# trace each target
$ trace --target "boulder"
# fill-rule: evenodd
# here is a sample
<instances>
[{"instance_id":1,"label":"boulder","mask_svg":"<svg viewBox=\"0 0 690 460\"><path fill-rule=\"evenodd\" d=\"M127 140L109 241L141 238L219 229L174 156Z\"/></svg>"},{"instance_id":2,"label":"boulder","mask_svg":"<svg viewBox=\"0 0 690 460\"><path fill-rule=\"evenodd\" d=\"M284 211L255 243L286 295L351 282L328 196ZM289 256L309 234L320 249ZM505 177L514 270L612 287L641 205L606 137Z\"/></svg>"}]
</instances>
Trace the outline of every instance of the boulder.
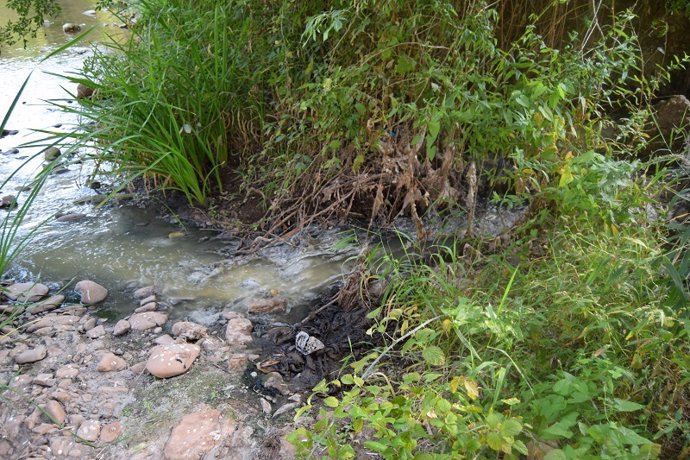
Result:
<instances>
[{"instance_id":1,"label":"boulder","mask_svg":"<svg viewBox=\"0 0 690 460\"><path fill-rule=\"evenodd\" d=\"M108 296L108 290L102 286L90 280L81 280L75 286L75 290L81 297L81 302L85 305L93 305L101 302Z\"/></svg>"},{"instance_id":2,"label":"boulder","mask_svg":"<svg viewBox=\"0 0 690 460\"><path fill-rule=\"evenodd\" d=\"M65 411L61 403L55 400L51 399L47 403L44 408L45 412L49 417L52 422L58 425L62 425L65 421L66 415Z\"/></svg>"},{"instance_id":3,"label":"boulder","mask_svg":"<svg viewBox=\"0 0 690 460\"><path fill-rule=\"evenodd\" d=\"M33 314L37 314L56 309L64 302L65 297L62 295L54 295L46 299L32 305L27 308L27 312Z\"/></svg>"},{"instance_id":4,"label":"boulder","mask_svg":"<svg viewBox=\"0 0 690 460\"><path fill-rule=\"evenodd\" d=\"M155 287L153 286L147 286L138 289L134 291L133 296L138 299L143 299L155 294Z\"/></svg>"},{"instance_id":5,"label":"boulder","mask_svg":"<svg viewBox=\"0 0 690 460\"><path fill-rule=\"evenodd\" d=\"M120 436L123 431L122 424L118 421L116 421L105 425L101 428L99 440L102 442L109 443L114 441Z\"/></svg>"},{"instance_id":6,"label":"boulder","mask_svg":"<svg viewBox=\"0 0 690 460\"><path fill-rule=\"evenodd\" d=\"M86 336L92 339L96 339L104 336L106 332L105 331L105 327L104 329L103 325L100 325L90 329L86 332Z\"/></svg>"},{"instance_id":7,"label":"boulder","mask_svg":"<svg viewBox=\"0 0 690 460\"><path fill-rule=\"evenodd\" d=\"M119 336L123 335L129 331L131 327L129 321L123 319L123 320L118 321L115 325L113 331L113 335L115 336Z\"/></svg>"},{"instance_id":8,"label":"boulder","mask_svg":"<svg viewBox=\"0 0 690 460\"><path fill-rule=\"evenodd\" d=\"M101 429L101 426L99 422L95 420L87 420L82 423L77 432L77 436L82 439L88 441L95 442L99 437Z\"/></svg>"},{"instance_id":9,"label":"boulder","mask_svg":"<svg viewBox=\"0 0 690 460\"><path fill-rule=\"evenodd\" d=\"M146 364L146 369L153 375L160 378L168 378L183 374L188 371L193 363L200 353L200 346L192 344L181 344L175 343L167 345L160 345L153 348Z\"/></svg>"}]
</instances>

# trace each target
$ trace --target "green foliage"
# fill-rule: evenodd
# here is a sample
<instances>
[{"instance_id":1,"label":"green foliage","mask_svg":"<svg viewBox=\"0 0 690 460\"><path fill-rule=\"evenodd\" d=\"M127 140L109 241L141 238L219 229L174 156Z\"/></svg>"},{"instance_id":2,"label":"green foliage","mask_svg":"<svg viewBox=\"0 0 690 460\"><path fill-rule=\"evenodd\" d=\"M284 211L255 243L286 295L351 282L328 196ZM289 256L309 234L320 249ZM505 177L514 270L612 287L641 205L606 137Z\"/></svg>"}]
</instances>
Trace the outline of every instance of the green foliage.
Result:
<instances>
[{"instance_id":1,"label":"green foliage","mask_svg":"<svg viewBox=\"0 0 690 460\"><path fill-rule=\"evenodd\" d=\"M290 438L304 457L337 457L359 445L386 458L494 458L501 451L506 459L527 455L554 459L613 458L659 458L662 443L675 442L690 426L684 389L689 382L688 301L679 304L669 288L668 249L663 223L650 221L644 206L656 188L637 174L636 164L585 154L592 171L573 165L573 181L543 191L553 207L533 219L509 249L486 257L462 257L455 247L443 247L428 266L415 257L383 263L391 272L381 274L392 282L381 307L370 313L377 323L370 329L392 344L354 362L340 379L319 386L302 413L319 407L317 396L329 394L314 426L297 430Z\"/></svg>"},{"instance_id":2,"label":"green foliage","mask_svg":"<svg viewBox=\"0 0 690 460\"><path fill-rule=\"evenodd\" d=\"M238 150L247 149L260 126L260 105L252 103L251 69L247 67L246 30L253 21L231 6L209 1L174 0L168 1L149 0L141 3L143 21L137 25L129 41L124 44L112 44L110 50L98 51L85 68L83 78L71 78L76 83L82 83L95 89L95 98L82 100L82 113L96 124L88 135L103 147L99 159L116 165L115 173L121 173L129 180L143 175L154 178L161 186L181 190L190 202L204 203L210 190L221 187L221 170L230 166L231 158Z\"/></svg>"},{"instance_id":3,"label":"green foliage","mask_svg":"<svg viewBox=\"0 0 690 460\"><path fill-rule=\"evenodd\" d=\"M7 21L0 29L0 49L4 46L10 46L14 44L19 40L28 35L35 37L37 32L43 26L46 17L54 16L60 11L60 7L56 0L8 0L5 2L7 7L17 12L19 17L17 21Z\"/></svg>"}]
</instances>

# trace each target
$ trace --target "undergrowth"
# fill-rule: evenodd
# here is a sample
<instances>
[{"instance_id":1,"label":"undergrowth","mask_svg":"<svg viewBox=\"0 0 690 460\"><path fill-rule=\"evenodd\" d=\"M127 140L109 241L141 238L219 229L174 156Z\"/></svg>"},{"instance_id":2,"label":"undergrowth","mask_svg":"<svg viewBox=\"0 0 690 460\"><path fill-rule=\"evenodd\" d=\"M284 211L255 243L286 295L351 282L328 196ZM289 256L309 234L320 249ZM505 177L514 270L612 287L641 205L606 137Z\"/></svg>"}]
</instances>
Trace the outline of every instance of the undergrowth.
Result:
<instances>
[{"instance_id":1,"label":"undergrowth","mask_svg":"<svg viewBox=\"0 0 690 460\"><path fill-rule=\"evenodd\" d=\"M390 345L349 362L338 379L319 384L298 417L314 411L316 422L295 430L290 439L306 457L354 458L356 452L375 452L388 459L461 458L545 458L549 459L624 458L682 458L690 452L690 412L688 388L690 381L690 319L686 281L674 282L678 275L668 258L668 231L663 220L654 219L648 198L659 187L643 176L635 180L632 169L613 188L596 193L569 184L551 192L554 199L578 193L583 203L594 200L601 206L597 212L561 213L562 209L540 212L516 234L509 246L493 254L477 239L437 250L431 263L421 263L416 256L386 260L379 275L391 283L381 306L369 315L377 322L368 333L381 335ZM598 217L614 210L620 219L614 227ZM601 178L591 173L576 180L600 182ZM686 245L674 244L675 250L687 253ZM603 197L612 191L616 197L611 203Z\"/></svg>"}]
</instances>

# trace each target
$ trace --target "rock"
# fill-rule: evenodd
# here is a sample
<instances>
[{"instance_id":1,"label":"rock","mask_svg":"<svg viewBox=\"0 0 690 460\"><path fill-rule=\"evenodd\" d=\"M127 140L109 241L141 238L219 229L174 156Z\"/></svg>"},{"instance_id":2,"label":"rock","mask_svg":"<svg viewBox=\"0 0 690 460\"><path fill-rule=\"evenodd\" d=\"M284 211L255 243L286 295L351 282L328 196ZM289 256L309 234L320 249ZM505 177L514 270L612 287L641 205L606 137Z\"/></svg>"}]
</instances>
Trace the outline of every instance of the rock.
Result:
<instances>
[{"instance_id":1,"label":"rock","mask_svg":"<svg viewBox=\"0 0 690 460\"><path fill-rule=\"evenodd\" d=\"M253 339L251 334L253 329L253 326L250 320L249 320L239 313L235 312L229 312L223 315L229 320L226 329L225 338L229 345L236 347L246 347L247 344L251 343Z\"/></svg>"},{"instance_id":2,"label":"rock","mask_svg":"<svg viewBox=\"0 0 690 460\"><path fill-rule=\"evenodd\" d=\"M278 417L283 414L294 411L296 409L301 405L298 403L292 402L294 403L288 403L284 405L277 409L273 415L274 418Z\"/></svg>"},{"instance_id":3,"label":"rock","mask_svg":"<svg viewBox=\"0 0 690 460\"><path fill-rule=\"evenodd\" d=\"M675 95L662 99L654 105L655 121L645 134L651 139L642 155L647 158L671 154L680 154L686 157L690 156L690 132L687 125L690 120L690 102L684 95ZM679 133L674 131L681 129Z\"/></svg>"},{"instance_id":4,"label":"rock","mask_svg":"<svg viewBox=\"0 0 690 460\"><path fill-rule=\"evenodd\" d=\"M85 332L91 329L96 327L97 322L96 318L92 317L90 317L84 316L80 321L81 325L80 325L79 329L81 332Z\"/></svg>"},{"instance_id":5,"label":"rock","mask_svg":"<svg viewBox=\"0 0 690 460\"><path fill-rule=\"evenodd\" d=\"M164 455L167 460L198 460L204 458L206 454L224 441L234 427L232 421L223 418L221 412L215 409L205 408L197 412L185 415L172 431L169 438L164 447Z\"/></svg>"},{"instance_id":6,"label":"rock","mask_svg":"<svg viewBox=\"0 0 690 460\"><path fill-rule=\"evenodd\" d=\"M153 286L146 286L135 290L133 294L134 298L139 299L143 299L152 295L154 295L155 291L155 287Z\"/></svg>"},{"instance_id":7,"label":"rock","mask_svg":"<svg viewBox=\"0 0 690 460\"><path fill-rule=\"evenodd\" d=\"M135 364L130 367L129 370L133 373L137 375L143 373L145 369L146 371L146 361L142 361L140 362Z\"/></svg>"},{"instance_id":8,"label":"rock","mask_svg":"<svg viewBox=\"0 0 690 460\"><path fill-rule=\"evenodd\" d=\"M139 305L142 306L143 306L150 303L155 303L157 300L157 298L155 294L152 294L140 300Z\"/></svg>"},{"instance_id":9,"label":"rock","mask_svg":"<svg viewBox=\"0 0 690 460\"><path fill-rule=\"evenodd\" d=\"M75 290L81 297L82 304L87 305L93 305L103 301L108 296L108 291L102 286L90 280L81 280L75 286Z\"/></svg>"},{"instance_id":10,"label":"rock","mask_svg":"<svg viewBox=\"0 0 690 460\"><path fill-rule=\"evenodd\" d=\"M92 97L94 93L94 89L85 85L81 83L80 82L77 86L76 91L76 99L88 99Z\"/></svg>"},{"instance_id":11,"label":"rock","mask_svg":"<svg viewBox=\"0 0 690 460\"><path fill-rule=\"evenodd\" d=\"M75 222L83 220L86 216L86 214L80 213L70 213L62 214L58 213L55 217L57 222Z\"/></svg>"},{"instance_id":12,"label":"rock","mask_svg":"<svg viewBox=\"0 0 690 460\"><path fill-rule=\"evenodd\" d=\"M174 344L157 346L152 349L150 357L147 362L146 369L153 375L160 378L167 378L176 376L187 372L200 353L200 346L192 344L178 344Z\"/></svg>"},{"instance_id":13,"label":"rock","mask_svg":"<svg viewBox=\"0 0 690 460\"><path fill-rule=\"evenodd\" d=\"M91 329L86 332L87 337L91 338L92 339L96 339L102 337L106 334L105 328L104 328L102 324Z\"/></svg>"},{"instance_id":14,"label":"rock","mask_svg":"<svg viewBox=\"0 0 690 460\"><path fill-rule=\"evenodd\" d=\"M101 442L109 443L115 441L120 435L123 431L122 424L118 421L117 421L104 425L101 429L100 436L99 438Z\"/></svg>"},{"instance_id":15,"label":"rock","mask_svg":"<svg viewBox=\"0 0 690 460\"><path fill-rule=\"evenodd\" d=\"M37 314L56 309L64 302L65 296L61 295L54 295L46 299L32 305L27 308L27 312L33 314Z\"/></svg>"},{"instance_id":16,"label":"rock","mask_svg":"<svg viewBox=\"0 0 690 460\"><path fill-rule=\"evenodd\" d=\"M272 408L270 402L263 398L260 398L260 403L263 411L265 415L270 415L272 411Z\"/></svg>"},{"instance_id":17,"label":"rock","mask_svg":"<svg viewBox=\"0 0 690 460\"><path fill-rule=\"evenodd\" d=\"M155 302L150 302L148 303L143 305L135 309L135 313L139 313L146 312L155 311L157 307L157 303Z\"/></svg>"},{"instance_id":18,"label":"rock","mask_svg":"<svg viewBox=\"0 0 690 460\"><path fill-rule=\"evenodd\" d=\"M117 356L111 352L105 352L101 357L99 363L97 367L97 371L102 372L120 371L127 368L127 364L125 360Z\"/></svg>"},{"instance_id":19,"label":"rock","mask_svg":"<svg viewBox=\"0 0 690 460\"><path fill-rule=\"evenodd\" d=\"M55 423L58 425L62 425L64 422L66 417L66 413L61 403L53 399L52 399L47 402L44 409L53 423Z\"/></svg>"},{"instance_id":20,"label":"rock","mask_svg":"<svg viewBox=\"0 0 690 460\"><path fill-rule=\"evenodd\" d=\"M325 345L318 339L316 337L310 336L304 331L300 331L295 338L296 347L298 351L304 355L308 355L325 348Z\"/></svg>"},{"instance_id":21,"label":"rock","mask_svg":"<svg viewBox=\"0 0 690 460\"><path fill-rule=\"evenodd\" d=\"M249 314L255 314L268 313L272 314L285 312L287 308L287 299L281 296L277 296L269 299L260 299L252 301L249 305L248 310Z\"/></svg>"},{"instance_id":22,"label":"rock","mask_svg":"<svg viewBox=\"0 0 690 460\"><path fill-rule=\"evenodd\" d=\"M54 386L56 382L54 377L53 379L53 374L46 373L42 373L37 375L33 378L32 384L46 387L50 387Z\"/></svg>"},{"instance_id":23,"label":"rock","mask_svg":"<svg viewBox=\"0 0 690 460\"><path fill-rule=\"evenodd\" d=\"M160 312L144 312L142 313L136 313L131 316L129 320L130 325L133 330L142 331L164 325L168 318L167 314Z\"/></svg>"},{"instance_id":24,"label":"rock","mask_svg":"<svg viewBox=\"0 0 690 460\"><path fill-rule=\"evenodd\" d=\"M10 135L14 135L18 133L18 130L10 130L2 129L2 131L0 134L0 138Z\"/></svg>"},{"instance_id":25,"label":"rock","mask_svg":"<svg viewBox=\"0 0 690 460\"><path fill-rule=\"evenodd\" d=\"M115 336L119 336L123 335L129 331L131 327L129 321L123 319L123 320L118 321L115 325L113 331L113 335Z\"/></svg>"},{"instance_id":26,"label":"rock","mask_svg":"<svg viewBox=\"0 0 690 460\"><path fill-rule=\"evenodd\" d=\"M175 343L175 341L172 337L167 334L163 334L165 335L160 336L155 339L154 338L154 343L158 345L167 345Z\"/></svg>"},{"instance_id":27,"label":"rock","mask_svg":"<svg viewBox=\"0 0 690 460\"><path fill-rule=\"evenodd\" d=\"M184 237L185 235L185 233L181 231L173 231L168 234L168 238L171 239L179 239Z\"/></svg>"},{"instance_id":28,"label":"rock","mask_svg":"<svg viewBox=\"0 0 690 460\"><path fill-rule=\"evenodd\" d=\"M77 24L71 23L64 23L62 27L63 32L66 33L71 34L75 34L81 31L81 26Z\"/></svg>"},{"instance_id":29,"label":"rock","mask_svg":"<svg viewBox=\"0 0 690 460\"><path fill-rule=\"evenodd\" d=\"M11 209L17 207L17 201L15 196L13 195L6 195L1 198L0 199L0 209Z\"/></svg>"},{"instance_id":30,"label":"rock","mask_svg":"<svg viewBox=\"0 0 690 460\"><path fill-rule=\"evenodd\" d=\"M45 346L41 345L34 348L24 351L15 356L14 359L17 364L24 364L36 362L41 360L45 358L47 354L47 350Z\"/></svg>"},{"instance_id":31,"label":"rock","mask_svg":"<svg viewBox=\"0 0 690 460\"><path fill-rule=\"evenodd\" d=\"M193 342L197 341L201 339L207 335L207 328L201 325L192 322L184 321L180 321L173 324L172 329L172 334L177 337L189 341Z\"/></svg>"},{"instance_id":32,"label":"rock","mask_svg":"<svg viewBox=\"0 0 690 460\"><path fill-rule=\"evenodd\" d=\"M72 315L59 315L51 314L46 316L45 316L27 326L27 332L33 332L43 328L49 327L52 328L59 326L68 326L75 327L79 321L79 317Z\"/></svg>"},{"instance_id":33,"label":"rock","mask_svg":"<svg viewBox=\"0 0 690 460\"><path fill-rule=\"evenodd\" d=\"M7 287L5 293L8 298L12 300L16 300L22 302L34 302L38 301L42 298L49 292L49 288L44 284L32 282L27 282L25 283L16 283Z\"/></svg>"},{"instance_id":34,"label":"rock","mask_svg":"<svg viewBox=\"0 0 690 460\"><path fill-rule=\"evenodd\" d=\"M234 353L229 356L227 366L229 371L243 370L248 366L249 362L259 358L259 355L254 354L242 353Z\"/></svg>"},{"instance_id":35,"label":"rock","mask_svg":"<svg viewBox=\"0 0 690 460\"><path fill-rule=\"evenodd\" d=\"M277 390L281 395L289 395L290 391L281 374L277 372L272 372L267 374L267 378L263 385L267 388Z\"/></svg>"},{"instance_id":36,"label":"rock","mask_svg":"<svg viewBox=\"0 0 690 460\"><path fill-rule=\"evenodd\" d=\"M80 371L76 368L71 365L66 365L66 366L59 367L55 373L55 377L60 380L65 379L72 379L78 376Z\"/></svg>"},{"instance_id":37,"label":"rock","mask_svg":"<svg viewBox=\"0 0 690 460\"><path fill-rule=\"evenodd\" d=\"M52 161L58 158L61 154L61 153L60 149L54 146L50 147L44 151L44 160L47 161Z\"/></svg>"},{"instance_id":38,"label":"rock","mask_svg":"<svg viewBox=\"0 0 690 460\"><path fill-rule=\"evenodd\" d=\"M87 420L82 423L77 432L77 436L87 441L95 442L98 438L101 430L101 426L99 422L95 420Z\"/></svg>"}]
</instances>

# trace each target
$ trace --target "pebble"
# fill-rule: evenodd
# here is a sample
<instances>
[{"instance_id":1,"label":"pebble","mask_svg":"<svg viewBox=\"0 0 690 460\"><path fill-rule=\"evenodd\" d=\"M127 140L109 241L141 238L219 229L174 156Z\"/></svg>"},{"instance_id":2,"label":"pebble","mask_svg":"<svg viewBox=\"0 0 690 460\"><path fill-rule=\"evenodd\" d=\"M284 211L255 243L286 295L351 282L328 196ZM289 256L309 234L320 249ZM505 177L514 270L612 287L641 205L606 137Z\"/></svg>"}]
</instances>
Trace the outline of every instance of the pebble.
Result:
<instances>
[{"instance_id":1,"label":"pebble","mask_svg":"<svg viewBox=\"0 0 690 460\"><path fill-rule=\"evenodd\" d=\"M47 402L44 409L49 416L52 422L58 425L62 425L66 418L66 413L61 403L53 399L52 399Z\"/></svg>"},{"instance_id":2,"label":"pebble","mask_svg":"<svg viewBox=\"0 0 690 460\"><path fill-rule=\"evenodd\" d=\"M8 209L15 208L17 205L17 201L15 196L13 195L6 195L1 198L0 199L0 209L5 208L10 208ZM13 152L8 152L11 153L15 153Z\"/></svg>"},{"instance_id":3,"label":"pebble","mask_svg":"<svg viewBox=\"0 0 690 460\"><path fill-rule=\"evenodd\" d=\"M116 336L120 336L125 334L129 331L131 327L129 321L123 319L123 320L118 321L115 325L113 331L113 335Z\"/></svg>"},{"instance_id":4,"label":"pebble","mask_svg":"<svg viewBox=\"0 0 690 460\"><path fill-rule=\"evenodd\" d=\"M100 436L99 438L101 442L109 443L114 441L120 436L123 431L122 424L118 421L117 421L104 425L101 429Z\"/></svg>"},{"instance_id":5,"label":"pebble","mask_svg":"<svg viewBox=\"0 0 690 460\"><path fill-rule=\"evenodd\" d=\"M130 317L129 321L131 329L141 331L164 325L168 318L167 314L160 312L145 312L141 313L135 313Z\"/></svg>"},{"instance_id":6,"label":"pebble","mask_svg":"<svg viewBox=\"0 0 690 460\"><path fill-rule=\"evenodd\" d=\"M105 352L101 357L99 362L97 366L97 371L102 372L120 371L127 368L127 364L125 360L121 358L110 352Z\"/></svg>"},{"instance_id":7,"label":"pebble","mask_svg":"<svg viewBox=\"0 0 690 460\"><path fill-rule=\"evenodd\" d=\"M102 324L91 329L86 332L87 337L91 338L92 339L96 339L102 337L106 334L105 328L104 328Z\"/></svg>"},{"instance_id":8,"label":"pebble","mask_svg":"<svg viewBox=\"0 0 690 460\"><path fill-rule=\"evenodd\" d=\"M288 302L286 298L281 296L277 296L269 299L260 299L252 301L249 305L248 309L248 313L253 314L262 314L260 313L269 314L284 313L287 309L287 304Z\"/></svg>"},{"instance_id":9,"label":"pebble","mask_svg":"<svg viewBox=\"0 0 690 460\"><path fill-rule=\"evenodd\" d=\"M60 149L54 146L50 147L44 151L44 160L47 161L52 161L58 158L61 154L61 153Z\"/></svg>"},{"instance_id":10,"label":"pebble","mask_svg":"<svg viewBox=\"0 0 690 460\"><path fill-rule=\"evenodd\" d=\"M277 372L272 372L267 374L267 378L265 382L264 381L264 386L267 388L273 389L285 396L290 394L288 386L285 382L281 374Z\"/></svg>"},{"instance_id":11,"label":"pebble","mask_svg":"<svg viewBox=\"0 0 690 460\"><path fill-rule=\"evenodd\" d=\"M62 29L64 33L73 34L77 33L81 31L81 26L77 24L71 23L67 23L63 24Z\"/></svg>"},{"instance_id":12,"label":"pebble","mask_svg":"<svg viewBox=\"0 0 690 460\"><path fill-rule=\"evenodd\" d=\"M95 420L87 420L82 423L77 432L77 436L87 441L95 442L99 437L101 429L101 426L99 422Z\"/></svg>"},{"instance_id":13,"label":"pebble","mask_svg":"<svg viewBox=\"0 0 690 460\"><path fill-rule=\"evenodd\" d=\"M53 378L53 374L46 373L42 373L37 375L33 379L33 384L45 387L50 387L54 386L56 382L55 378Z\"/></svg>"},{"instance_id":14,"label":"pebble","mask_svg":"<svg viewBox=\"0 0 690 460\"><path fill-rule=\"evenodd\" d=\"M157 308L157 303L155 302L149 302L135 309L135 313L139 313L146 312L155 311Z\"/></svg>"},{"instance_id":15,"label":"pebble","mask_svg":"<svg viewBox=\"0 0 690 460\"><path fill-rule=\"evenodd\" d=\"M308 335L305 331L301 331L295 336L296 349L302 354L306 356L325 348L325 346L322 341L315 337Z\"/></svg>"},{"instance_id":16,"label":"pebble","mask_svg":"<svg viewBox=\"0 0 690 460\"><path fill-rule=\"evenodd\" d=\"M61 367L56 370L55 377L58 379L72 379L78 376L80 371L76 368L70 365L66 365Z\"/></svg>"},{"instance_id":17,"label":"pebble","mask_svg":"<svg viewBox=\"0 0 690 460\"><path fill-rule=\"evenodd\" d=\"M170 336L171 335L165 334L155 338L153 342L158 345L166 345L175 343L175 340Z\"/></svg>"},{"instance_id":18,"label":"pebble","mask_svg":"<svg viewBox=\"0 0 690 460\"><path fill-rule=\"evenodd\" d=\"M36 362L41 360L45 358L47 354L47 350L45 346L41 345L31 349L30 349L20 353L13 358L17 364L24 364Z\"/></svg>"},{"instance_id":19,"label":"pebble","mask_svg":"<svg viewBox=\"0 0 690 460\"><path fill-rule=\"evenodd\" d=\"M227 367L229 371L242 370L246 368L249 362L259 358L259 355L254 354L242 353L237 353L229 355Z\"/></svg>"},{"instance_id":20,"label":"pebble","mask_svg":"<svg viewBox=\"0 0 690 460\"><path fill-rule=\"evenodd\" d=\"M27 312L33 314L37 314L53 310L57 308L64 302L65 296L63 295L54 295L46 299L32 305L27 308Z\"/></svg>"},{"instance_id":21,"label":"pebble","mask_svg":"<svg viewBox=\"0 0 690 460\"><path fill-rule=\"evenodd\" d=\"M152 294L140 300L139 305L141 306L145 305L149 303L156 302L157 300L157 298L155 294Z\"/></svg>"},{"instance_id":22,"label":"pebble","mask_svg":"<svg viewBox=\"0 0 690 460\"><path fill-rule=\"evenodd\" d=\"M76 93L76 98L79 99L86 99L91 97L94 93L94 89L87 86L81 83L80 82L77 86Z\"/></svg>"},{"instance_id":23,"label":"pebble","mask_svg":"<svg viewBox=\"0 0 690 460\"><path fill-rule=\"evenodd\" d=\"M266 415L270 415L272 411L272 408L270 402L263 398L260 398L260 405L261 403L262 410Z\"/></svg>"},{"instance_id":24,"label":"pebble","mask_svg":"<svg viewBox=\"0 0 690 460\"><path fill-rule=\"evenodd\" d=\"M160 345L155 347L151 350L151 354L146 364L146 369L153 375L160 378L167 378L176 376L187 372L200 353L200 346L193 344L179 344L176 343L168 345Z\"/></svg>"},{"instance_id":25,"label":"pebble","mask_svg":"<svg viewBox=\"0 0 690 460\"><path fill-rule=\"evenodd\" d=\"M75 286L75 290L81 297L81 302L85 305L93 305L103 301L107 297L108 293L107 289L97 283L90 280L81 280Z\"/></svg>"},{"instance_id":26,"label":"pebble","mask_svg":"<svg viewBox=\"0 0 690 460\"><path fill-rule=\"evenodd\" d=\"M228 322L226 329L225 338L229 345L241 348L252 342L253 339L251 334L253 329L253 326L250 320L249 320L239 313L235 312L227 312L222 315L227 318Z\"/></svg>"},{"instance_id":27,"label":"pebble","mask_svg":"<svg viewBox=\"0 0 690 460\"><path fill-rule=\"evenodd\" d=\"M134 298L139 299L143 299L150 296L154 295L155 291L155 287L153 286L146 286L135 290L133 294Z\"/></svg>"},{"instance_id":28,"label":"pebble","mask_svg":"<svg viewBox=\"0 0 690 460\"><path fill-rule=\"evenodd\" d=\"M34 302L38 301L42 298L49 292L49 288L44 284L32 282L27 282L25 283L16 283L6 288L5 294L9 299L24 302Z\"/></svg>"},{"instance_id":29,"label":"pebble","mask_svg":"<svg viewBox=\"0 0 690 460\"><path fill-rule=\"evenodd\" d=\"M193 322L185 321L181 321L174 323L171 330L173 335L179 338L182 338L188 341L197 341L201 339L207 335L207 328L199 324Z\"/></svg>"}]
</instances>

